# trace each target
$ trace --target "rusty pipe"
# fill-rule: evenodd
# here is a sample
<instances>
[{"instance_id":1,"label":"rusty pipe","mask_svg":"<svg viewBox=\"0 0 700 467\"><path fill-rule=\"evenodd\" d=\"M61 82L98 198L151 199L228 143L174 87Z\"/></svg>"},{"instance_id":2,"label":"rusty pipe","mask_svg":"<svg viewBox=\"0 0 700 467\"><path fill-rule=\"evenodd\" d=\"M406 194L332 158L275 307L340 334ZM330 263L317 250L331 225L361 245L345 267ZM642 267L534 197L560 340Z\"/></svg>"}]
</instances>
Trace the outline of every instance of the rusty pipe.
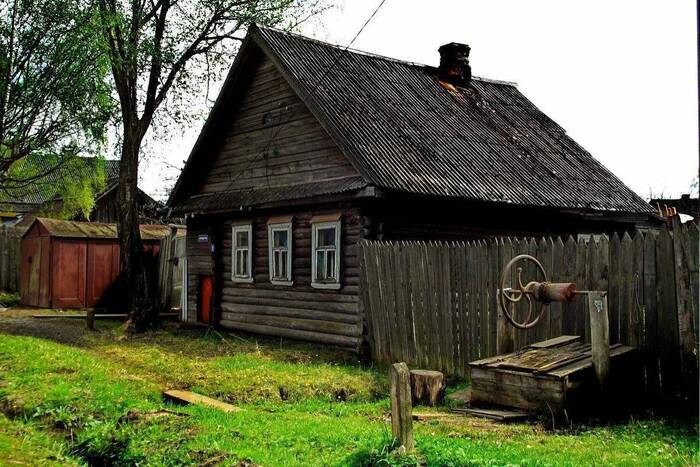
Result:
<instances>
[{"instance_id":1,"label":"rusty pipe","mask_svg":"<svg viewBox=\"0 0 700 467\"><path fill-rule=\"evenodd\" d=\"M532 286L533 294L533 298L537 301L546 303L557 302L570 302L575 298L576 292L576 285L573 283L538 282Z\"/></svg>"}]
</instances>

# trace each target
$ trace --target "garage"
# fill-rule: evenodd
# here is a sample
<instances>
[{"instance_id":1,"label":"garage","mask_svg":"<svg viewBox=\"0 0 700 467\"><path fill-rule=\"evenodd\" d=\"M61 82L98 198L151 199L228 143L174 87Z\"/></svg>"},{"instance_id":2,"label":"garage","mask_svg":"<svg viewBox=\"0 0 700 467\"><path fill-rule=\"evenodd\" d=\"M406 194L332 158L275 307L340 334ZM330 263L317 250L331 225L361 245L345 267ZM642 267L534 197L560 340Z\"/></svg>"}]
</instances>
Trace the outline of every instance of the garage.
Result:
<instances>
[{"instance_id":1,"label":"garage","mask_svg":"<svg viewBox=\"0 0 700 467\"><path fill-rule=\"evenodd\" d=\"M22 305L49 308L78 308L93 307L97 305L105 293L119 277L120 269L119 255L120 251L115 224L68 221L44 218L37 218L23 236L21 242L20 287ZM154 259L159 254L160 240L170 232L166 225L142 225L140 229L146 252Z\"/></svg>"}]
</instances>

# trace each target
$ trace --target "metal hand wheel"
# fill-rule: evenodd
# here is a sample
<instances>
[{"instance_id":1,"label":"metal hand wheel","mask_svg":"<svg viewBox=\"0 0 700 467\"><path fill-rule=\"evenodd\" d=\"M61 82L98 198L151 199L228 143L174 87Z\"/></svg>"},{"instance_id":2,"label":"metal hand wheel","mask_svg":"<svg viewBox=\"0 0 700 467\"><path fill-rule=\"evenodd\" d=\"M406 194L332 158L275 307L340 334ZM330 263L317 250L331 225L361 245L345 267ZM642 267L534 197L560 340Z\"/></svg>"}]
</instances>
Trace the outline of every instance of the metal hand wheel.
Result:
<instances>
[{"instance_id":1,"label":"metal hand wheel","mask_svg":"<svg viewBox=\"0 0 700 467\"><path fill-rule=\"evenodd\" d=\"M546 273L541 263L535 257L525 254L517 256L510 260L503 270L501 276L499 294L499 302L504 315L510 324L519 329L528 329L536 325L544 313L546 302L539 302L539 311L534 319L530 321L533 309L533 297L535 287L548 282ZM524 284L522 278L522 267L517 267L517 288L507 287L511 274L511 270L516 264L521 261L534 263L537 268L542 275L544 281L538 281L534 280ZM528 305L526 318L521 322L515 320L514 313L514 309L524 296ZM513 311L512 313L509 305L513 305Z\"/></svg>"}]
</instances>

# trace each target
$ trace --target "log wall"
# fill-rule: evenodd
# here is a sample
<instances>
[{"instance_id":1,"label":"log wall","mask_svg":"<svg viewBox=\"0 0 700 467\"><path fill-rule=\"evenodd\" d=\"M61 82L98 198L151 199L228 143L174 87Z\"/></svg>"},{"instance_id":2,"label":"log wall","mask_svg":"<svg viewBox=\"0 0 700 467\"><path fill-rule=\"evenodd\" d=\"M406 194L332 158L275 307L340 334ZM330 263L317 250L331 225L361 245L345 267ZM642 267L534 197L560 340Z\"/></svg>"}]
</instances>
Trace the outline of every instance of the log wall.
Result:
<instances>
[{"instance_id":1,"label":"log wall","mask_svg":"<svg viewBox=\"0 0 700 467\"><path fill-rule=\"evenodd\" d=\"M345 208L341 209L341 290L324 290L311 287L311 216L340 212L316 208L312 211L298 210L229 218L224 221L220 230L220 255L216 255L220 264L214 265L207 263L206 267L213 267L217 272L216 283L218 298L217 315L221 326L235 330L334 345L358 350L361 344L363 328L358 295L359 273L359 259L357 253L357 244L361 235L360 217L356 208ZM271 284L269 278L269 267L267 222L270 217L276 217L282 215L292 215L292 273L293 285L289 286ZM251 221L253 228L253 283L232 282L232 244L231 231L233 222Z\"/></svg>"}]
</instances>

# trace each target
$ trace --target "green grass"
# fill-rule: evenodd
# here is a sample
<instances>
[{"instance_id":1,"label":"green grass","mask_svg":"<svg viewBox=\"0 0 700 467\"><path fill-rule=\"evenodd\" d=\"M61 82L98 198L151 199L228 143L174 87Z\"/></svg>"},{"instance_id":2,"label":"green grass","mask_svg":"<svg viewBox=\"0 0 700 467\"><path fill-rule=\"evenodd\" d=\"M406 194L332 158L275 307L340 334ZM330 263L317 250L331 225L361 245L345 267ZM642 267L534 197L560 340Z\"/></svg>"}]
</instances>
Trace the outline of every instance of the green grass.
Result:
<instances>
[{"instance_id":1,"label":"green grass","mask_svg":"<svg viewBox=\"0 0 700 467\"><path fill-rule=\"evenodd\" d=\"M31 424L18 420L11 420L0 414L0 465L26 465L69 466L80 465L77 459L68 454L64 443L59 442L38 430Z\"/></svg>"},{"instance_id":2,"label":"green grass","mask_svg":"<svg viewBox=\"0 0 700 467\"><path fill-rule=\"evenodd\" d=\"M203 336L201 331L163 331L125 339L112 324L100 322L101 333L81 335L71 346L40 338L0 335L0 406L7 417L0 426L0 457L18 443L28 449L28 455L93 463L104 462L116 465L238 465L246 462L263 465L414 465L416 457L392 454L385 376L372 368L362 367L348 355L296 344L270 342L260 343L233 337ZM697 429L684 425L674 426L661 420L648 420L588 429L575 433L552 433L535 424L499 425L465 416L457 421L415 423L418 455L430 465L591 465L604 463L622 465L693 465L699 462ZM232 402L244 410L226 414L210 408L170 406L159 395L165 388L184 388Z\"/></svg>"}]
</instances>

